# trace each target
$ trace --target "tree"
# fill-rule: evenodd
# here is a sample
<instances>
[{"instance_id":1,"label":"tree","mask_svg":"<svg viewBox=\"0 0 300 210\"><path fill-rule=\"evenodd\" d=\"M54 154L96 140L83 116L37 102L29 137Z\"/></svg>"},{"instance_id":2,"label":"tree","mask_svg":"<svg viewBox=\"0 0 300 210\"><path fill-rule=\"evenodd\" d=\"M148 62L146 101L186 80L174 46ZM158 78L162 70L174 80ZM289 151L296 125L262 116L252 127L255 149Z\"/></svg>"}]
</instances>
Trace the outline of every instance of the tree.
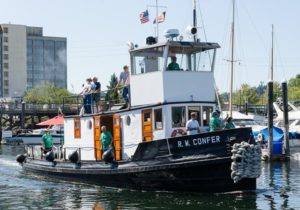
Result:
<instances>
[{"instance_id":1,"label":"tree","mask_svg":"<svg viewBox=\"0 0 300 210\"><path fill-rule=\"evenodd\" d=\"M63 102L63 98L66 97L71 96L71 94L67 89L55 87L53 83L46 82L33 88L29 90L24 93L24 98L25 102L30 103L36 104L39 103L44 104L51 103L56 104L60 104Z\"/></svg>"},{"instance_id":2,"label":"tree","mask_svg":"<svg viewBox=\"0 0 300 210\"><path fill-rule=\"evenodd\" d=\"M291 78L288 82L288 87L299 87L300 89L300 74L297 74L295 78Z\"/></svg>"},{"instance_id":3,"label":"tree","mask_svg":"<svg viewBox=\"0 0 300 210\"><path fill-rule=\"evenodd\" d=\"M255 87L251 87L250 85L246 84L242 84L240 89L235 92L233 96L233 103L236 104L243 104L243 102L247 102L251 104L256 104L258 102L259 98L257 94L256 89Z\"/></svg>"},{"instance_id":4,"label":"tree","mask_svg":"<svg viewBox=\"0 0 300 210\"><path fill-rule=\"evenodd\" d=\"M107 87L107 92L105 96L105 101L114 103L118 103L119 96L118 91L117 84L118 86L118 79L115 74L114 72L112 76L111 74L111 78L108 86Z\"/></svg>"}]
</instances>

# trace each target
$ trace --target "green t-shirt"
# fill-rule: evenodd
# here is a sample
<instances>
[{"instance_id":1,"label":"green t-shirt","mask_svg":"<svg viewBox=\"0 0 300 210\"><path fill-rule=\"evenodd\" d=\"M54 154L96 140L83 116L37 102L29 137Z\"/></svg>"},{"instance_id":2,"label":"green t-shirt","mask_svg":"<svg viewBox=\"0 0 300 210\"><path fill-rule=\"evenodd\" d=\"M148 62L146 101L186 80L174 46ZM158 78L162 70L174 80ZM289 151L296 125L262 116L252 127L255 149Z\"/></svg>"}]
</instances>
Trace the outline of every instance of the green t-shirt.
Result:
<instances>
[{"instance_id":1,"label":"green t-shirt","mask_svg":"<svg viewBox=\"0 0 300 210\"><path fill-rule=\"evenodd\" d=\"M235 127L233 123L231 122L229 123L227 123L225 127L225 129L234 129Z\"/></svg>"},{"instance_id":2,"label":"green t-shirt","mask_svg":"<svg viewBox=\"0 0 300 210\"><path fill-rule=\"evenodd\" d=\"M180 70L180 68L178 64L177 63L173 63L173 62L168 65L168 70Z\"/></svg>"},{"instance_id":3,"label":"green t-shirt","mask_svg":"<svg viewBox=\"0 0 300 210\"><path fill-rule=\"evenodd\" d=\"M104 131L106 132L102 132L100 138L102 145L102 150L107 150L111 144L112 140L112 136L110 131Z\"/></svg>"},{"instance_id":4,"label":"green t-shirt","mask_svg":"<svg viewBox=\"0 0 300 210\"><path fill-rule=\"evenodd\" d=\"M214 118L212 117L209 124L210 128L210 132L222 129L222 123L220 119L218 118Z\"/></svg>"},{"instance_id":5,"label":"green t-shirt","mask_svg":"<svg viewBox=\"0 0 300 210\"><path fill-rule=\"evenodd\" d=\"M42 136L42 140L44 144L45 148L46 149L51 149L53 146L53 139L52 135L49 134L45 134Z\"/></svg>"}]
</instances>

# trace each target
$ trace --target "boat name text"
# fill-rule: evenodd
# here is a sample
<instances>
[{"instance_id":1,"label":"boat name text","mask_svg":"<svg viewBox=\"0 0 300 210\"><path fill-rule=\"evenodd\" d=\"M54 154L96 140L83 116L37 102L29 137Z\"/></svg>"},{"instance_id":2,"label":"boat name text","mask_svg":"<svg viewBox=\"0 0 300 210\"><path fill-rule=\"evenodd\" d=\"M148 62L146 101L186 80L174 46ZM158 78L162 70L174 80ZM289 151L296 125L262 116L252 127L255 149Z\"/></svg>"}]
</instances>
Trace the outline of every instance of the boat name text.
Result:
<instances>
[{"instance_id":1,"label":"boat name text","mask_svg":"<svg viewBox=\"0 0 300 210\"><path fill-rule=\"evenodd\" d=\"M201 145L210 144L220 143L220 136L209 136L211 137L197 138L193 139L183 140L178 141L178 148L182 148L186 147L197 146Z\"/></svg>"}]
</instances>

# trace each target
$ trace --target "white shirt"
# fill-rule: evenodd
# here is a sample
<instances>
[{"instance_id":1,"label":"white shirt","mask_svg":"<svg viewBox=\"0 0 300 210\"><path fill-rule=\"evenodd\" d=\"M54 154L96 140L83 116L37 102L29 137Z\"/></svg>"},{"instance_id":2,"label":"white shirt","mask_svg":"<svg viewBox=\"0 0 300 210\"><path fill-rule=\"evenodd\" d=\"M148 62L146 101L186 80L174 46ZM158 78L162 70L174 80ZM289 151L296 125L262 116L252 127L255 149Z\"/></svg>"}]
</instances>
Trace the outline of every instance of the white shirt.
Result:
<instances>
[{"instance_id":1,"label":"white shirt","mask_svg":"<svg viewBox=\"0 0 300 210\"><path fill-rule=\"evenodd\" d=\"M187 131L187 135L191 135L198 134L198 129L200 129L200 127L198 121L195 119L191 119L187 121L186 126ZM190 130L187 129L189 128Z\"/></svg>"}]
</instances>

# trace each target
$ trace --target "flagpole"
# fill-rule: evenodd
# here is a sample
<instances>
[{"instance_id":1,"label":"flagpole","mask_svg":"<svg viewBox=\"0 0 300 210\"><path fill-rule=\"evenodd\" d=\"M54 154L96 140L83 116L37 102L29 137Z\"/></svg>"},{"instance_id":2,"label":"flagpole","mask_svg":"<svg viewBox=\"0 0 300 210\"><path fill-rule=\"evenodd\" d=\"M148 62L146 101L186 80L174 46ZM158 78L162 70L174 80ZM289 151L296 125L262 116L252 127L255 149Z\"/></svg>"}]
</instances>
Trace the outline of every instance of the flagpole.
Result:
<instances>
[{"instance_id":1,"label":"flagpole","mask_svg":"<svg viewBox=\"0 0 300 210\"><path fill-rule=\"evenodd\" d=\"M157 18L158 16L158 0L156 0L156 28L157 38L157 42L159 42L159 28L157 27L159 27Z\"/></svg>"}]
</instances>

